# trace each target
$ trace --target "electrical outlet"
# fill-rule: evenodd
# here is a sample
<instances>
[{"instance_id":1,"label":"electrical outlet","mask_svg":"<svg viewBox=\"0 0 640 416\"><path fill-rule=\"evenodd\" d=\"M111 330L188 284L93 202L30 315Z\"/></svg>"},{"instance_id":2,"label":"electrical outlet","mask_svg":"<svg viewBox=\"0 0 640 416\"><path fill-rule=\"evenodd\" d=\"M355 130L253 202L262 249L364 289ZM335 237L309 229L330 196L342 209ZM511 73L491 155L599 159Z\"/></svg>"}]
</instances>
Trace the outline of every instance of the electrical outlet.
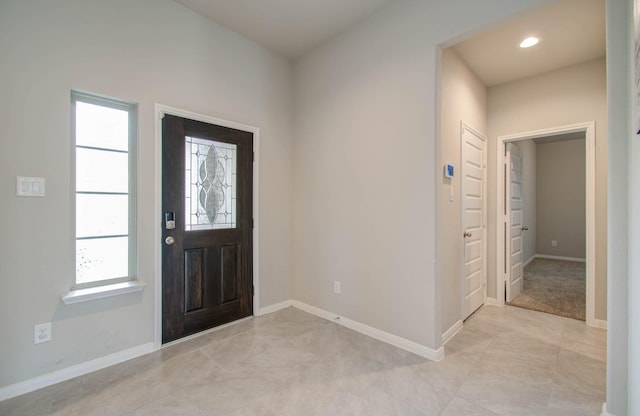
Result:
<instances>
[{"instance_id":1,"label":"electrical outlet","mask_svg":"<svg viewBox=\"0 0 640 416\"><path fill-rule=\"evenodd\" d=\"M52 326L51 322L46 322L48 323L36 324L34 327L34 344L38 344L50 341L52 340Z\"/></svg>"},{"instance_id":2,"label":"electrical outlet","mask_svg":"<svg viewBox=\"0 0 640 416\"><path fill-rule=\"evenodd\" d=\"M557 247L557 242L556 240L552 240L551 242L551 246L553 247Z\"/></svg>"},{"instance_id":3,"label":"electrical outlet","mask_svg":"<svg viewBox=\"0 0 640 416\"><path fill-rule=\"evenodd\" d=\"M339 281L334 281L334 293L340 295L341 293L341 282Z\"/></svg>"}]
</instances>

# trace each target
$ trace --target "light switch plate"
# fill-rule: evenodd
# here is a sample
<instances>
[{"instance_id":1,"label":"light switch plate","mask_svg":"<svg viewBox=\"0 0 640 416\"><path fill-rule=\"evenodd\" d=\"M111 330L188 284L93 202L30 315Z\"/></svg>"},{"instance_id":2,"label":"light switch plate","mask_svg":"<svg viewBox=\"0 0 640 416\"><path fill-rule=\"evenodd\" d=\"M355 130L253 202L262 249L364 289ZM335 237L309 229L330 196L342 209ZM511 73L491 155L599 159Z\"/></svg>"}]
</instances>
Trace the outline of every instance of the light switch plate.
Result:
<instances>
[{"instance_id":1,"label":"light switch plate","mask_svg":"<svg viewBox=\"0 0 640 416\"><path fill-rule=\"evenodd\" d=\"M20 196L45 197L45 178L41 177L28 177L18 176L16 182L16 195Z\"/></svg>"}]
</instances>

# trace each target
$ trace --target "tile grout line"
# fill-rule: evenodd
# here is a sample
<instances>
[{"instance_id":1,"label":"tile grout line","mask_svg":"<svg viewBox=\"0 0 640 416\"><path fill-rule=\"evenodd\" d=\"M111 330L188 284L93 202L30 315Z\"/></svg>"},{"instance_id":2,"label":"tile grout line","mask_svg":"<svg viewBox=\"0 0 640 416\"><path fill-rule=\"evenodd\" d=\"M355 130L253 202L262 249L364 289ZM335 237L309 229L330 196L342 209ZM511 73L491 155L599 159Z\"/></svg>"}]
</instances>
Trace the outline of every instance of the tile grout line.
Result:
<instances>
[{"instance_id":1,"label":"tile grout line","mask_svg":"<svg viewBox=\"0 0 640 416\"><path fill-rule=\"evenodd\" d=\"M493 344L498 336L503 330L501 326L500 329L496 334L491 336L491 341L481 354L479 359L475 362L474 362L472 367L465 376L463 380L459 383L455 392L451 397L448 402L446 406L441 410L440 415L446 410L453 400L454 398L458 398L464 400L477 406L485 410L495 413L488 409L472 400L467 399L462 397L458 397L458 393L461 388L471 375L477 365L485 356L487 352Z\"/></svg>"}]
</instances>

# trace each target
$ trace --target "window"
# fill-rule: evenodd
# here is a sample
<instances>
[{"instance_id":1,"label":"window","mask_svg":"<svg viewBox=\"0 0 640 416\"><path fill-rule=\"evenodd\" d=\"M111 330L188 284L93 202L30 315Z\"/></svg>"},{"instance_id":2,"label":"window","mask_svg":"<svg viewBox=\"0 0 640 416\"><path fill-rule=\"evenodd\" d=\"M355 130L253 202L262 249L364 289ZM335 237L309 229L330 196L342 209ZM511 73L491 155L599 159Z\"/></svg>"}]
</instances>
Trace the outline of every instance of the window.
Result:
<instances>
[{"instance_id":1,"label":"window","mask_svg":"<svg viewBox=\"0 0 640 416\"><path fill-rule=\"evenodd\" d=\"M136 129L137 107L130 103L72 91L72 130L74 161L75 206L75 289L135 280L136 262L135 207L136 162Z\"/></svg>"},{"instance_id":2,"label":"window","mask_svg":"<svg viewBox=\"0 0 640 416\"><path fill-rule=\"evenodd\" d=\"M237 145L192 137L185 137L185 231L199 230L236 228L237 178Z\"/></svg>"}]
</instances>

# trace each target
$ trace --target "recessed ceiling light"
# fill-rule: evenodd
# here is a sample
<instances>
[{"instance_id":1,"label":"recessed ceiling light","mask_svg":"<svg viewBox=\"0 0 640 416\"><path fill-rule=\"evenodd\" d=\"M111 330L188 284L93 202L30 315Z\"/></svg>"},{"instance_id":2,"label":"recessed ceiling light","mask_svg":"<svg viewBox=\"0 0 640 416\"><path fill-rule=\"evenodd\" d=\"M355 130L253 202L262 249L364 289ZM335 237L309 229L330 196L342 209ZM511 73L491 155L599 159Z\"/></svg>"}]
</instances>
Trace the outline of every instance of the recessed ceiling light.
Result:
<instances>
[{"instance_id":1,"label":"recessed ceiling light","mask_svg":"<svg viewBox=\"0 0 640 416\"><path fill-rule=\"evenodd\" d=\"M534 46L539 43L539 38L535 37L528 37L521 42L519 46L522 48L528 48Z\"/></svg>"}]
</instances>

